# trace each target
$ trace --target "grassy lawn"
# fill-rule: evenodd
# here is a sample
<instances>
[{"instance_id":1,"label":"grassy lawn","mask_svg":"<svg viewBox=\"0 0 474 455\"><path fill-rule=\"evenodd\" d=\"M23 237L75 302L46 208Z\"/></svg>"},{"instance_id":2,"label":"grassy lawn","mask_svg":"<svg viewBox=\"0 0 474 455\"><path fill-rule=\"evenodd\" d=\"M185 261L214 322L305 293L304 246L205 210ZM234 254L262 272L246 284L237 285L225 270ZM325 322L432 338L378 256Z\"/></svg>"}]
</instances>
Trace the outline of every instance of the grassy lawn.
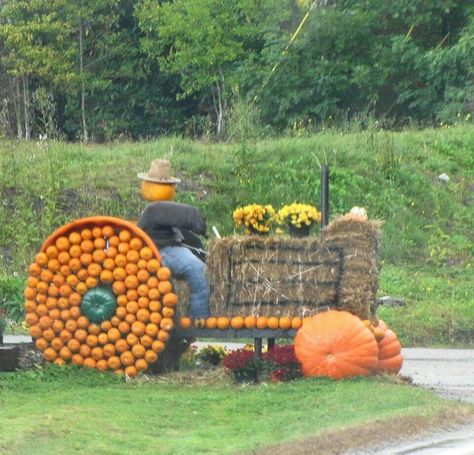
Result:
<instances>
[{"instance_id":1,"label":"grassy lawn","mask_svg":"<svg viewBox=\"0 0 474 455\"><path fill-rule=\"evenodd\" d=\"M202 373L202 377L190 372L126 383L114 376L69 368L50 367L45 370L0 375L0 452L16 454L87 453L145 453L176 454L212 453L219 454L250 451L273 444L292 441L355 425L386 421L389 427L391 419L415 416L434 418L455 408L468 408L458 404L441 400L429 392L385 377L363 378L336 382L322 379L302 380L290 383L251 385L234 385L218 371Z\"/></svg>"}]
</instances>

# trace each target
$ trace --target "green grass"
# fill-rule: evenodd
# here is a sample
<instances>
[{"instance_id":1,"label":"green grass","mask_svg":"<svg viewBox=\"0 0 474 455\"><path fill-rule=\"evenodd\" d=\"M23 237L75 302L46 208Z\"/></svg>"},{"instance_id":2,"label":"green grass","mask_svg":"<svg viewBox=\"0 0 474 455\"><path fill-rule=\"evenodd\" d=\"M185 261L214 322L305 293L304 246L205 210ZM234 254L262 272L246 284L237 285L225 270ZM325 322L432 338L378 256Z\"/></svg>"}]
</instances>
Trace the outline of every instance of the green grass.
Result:
<instances>
[{"instance_id":1,"label":"green grass","mask_svg":"<svg viewBox=\"0 0 474 455\"><path fill-rule=\"evenodd\" d=\"M159 381L123 383L111 375L68 368L62 369L51 367L43 371L0 375L0 451L18 454L70 453L76 451L83 453L149 453L172 454L211 453L220 454L247 451L275 443L292 441L357 424L378 421L389 421L395 417L438 415L458 405L441 400L428 391L407 385L401 385L388 378L355 379L337 382L319 379L253 386L232 385L226 379L208 380L197 383L182 376Z\"/></svg>"},{"instance_id":2,"label":"green grass","mask_svg":"<svg viewBox=\"0 0 474 455\"><path fill-rule=\"evenodd\" d=\"M462 125L447 129L408 130L399 132L389 132L372 129L357 133L323 132L313 136L298 138L291 137L236 144L212 144L172 137L149 142L96 145L0 141L0 305L22 306L18 291L24 287L27 268L46 237L63 224L77 218L100 214L136 219L146 203L140 199L137 172L147 170L152 158L165 157L172 159L175 172L183 181L178 187L177 201L197 205L206 217L209 226L215 225L223 235L233 234L232 211L239 205L257 202L273 204L275 208L296 201L320 204L320 163L328 162L330 169L330 217L346 212L354 205L365 206L371 218L384 219L382 251L384 266L381 279L383 293L407 297L407 307L397 310L382 310L381 315L392 323L407 344L440 344L473 343L468 325L474 310L473 295L466 290L474 278L474 126ZM443 172L451 176L448 184L442 184L436 177Z\"/></svg>"},{"instance_id":3,"label":"green grass","mask_svg":"<svg viewBox=\"0 0 474 455\"><path fill-rule=\"evenodd\" d=\"M465 268L456 267L424 268L413 266L400 267L388 265L384 265L381 281L380 294L385 295L401 296L407 300L404 307L386 308L382 307L378 308L378 314L389 326L395 330L404 346L439 346L472 347L474 343L474 304L473 281L473 264L468 263Z\"/></svg>"}]
</instances>

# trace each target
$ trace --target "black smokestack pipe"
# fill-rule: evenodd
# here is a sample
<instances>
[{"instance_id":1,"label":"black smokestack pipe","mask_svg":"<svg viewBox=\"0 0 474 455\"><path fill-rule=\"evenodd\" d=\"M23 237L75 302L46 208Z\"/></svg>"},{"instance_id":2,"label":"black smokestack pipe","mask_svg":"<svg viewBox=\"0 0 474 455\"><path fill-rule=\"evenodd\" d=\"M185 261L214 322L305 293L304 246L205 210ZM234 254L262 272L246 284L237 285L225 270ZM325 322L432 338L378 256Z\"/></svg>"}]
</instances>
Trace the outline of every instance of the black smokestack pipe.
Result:
<instances>
[{"instance_id":1,"label":"black smokestack pipe","mask_svg":"<svg viewBox=\"0 0 474 455\"><path fill-rule=\"evenodd\" d=\"M322 215L321 226L322 230L328 223L329 201L329 170L328 165L324 164L321 169L321 211Z\"/></svg>"}]
</instances>

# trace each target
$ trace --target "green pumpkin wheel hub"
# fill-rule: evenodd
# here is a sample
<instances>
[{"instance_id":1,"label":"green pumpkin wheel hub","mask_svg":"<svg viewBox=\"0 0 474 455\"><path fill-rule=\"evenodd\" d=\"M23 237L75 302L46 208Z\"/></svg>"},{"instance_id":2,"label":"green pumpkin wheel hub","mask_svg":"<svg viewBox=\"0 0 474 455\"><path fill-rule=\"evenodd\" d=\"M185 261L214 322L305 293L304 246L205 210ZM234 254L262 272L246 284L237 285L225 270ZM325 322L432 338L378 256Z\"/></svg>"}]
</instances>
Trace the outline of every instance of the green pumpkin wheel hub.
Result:
<instances>
[{"instance_id":1,"label":"green pumpkin wheel hub","mask_svg":"<svg viewBox=\"0 0 474 455\"><path fill-rule=\"evenodd\" d=\"M100 323L111 318L115 313L117 305L116 301L115 294L109 290L101 287L97 287L89 290L85 293L82 299L81 308L82 313L88 317L91 322L96 323Z\"/></svg>"}]
</instances>

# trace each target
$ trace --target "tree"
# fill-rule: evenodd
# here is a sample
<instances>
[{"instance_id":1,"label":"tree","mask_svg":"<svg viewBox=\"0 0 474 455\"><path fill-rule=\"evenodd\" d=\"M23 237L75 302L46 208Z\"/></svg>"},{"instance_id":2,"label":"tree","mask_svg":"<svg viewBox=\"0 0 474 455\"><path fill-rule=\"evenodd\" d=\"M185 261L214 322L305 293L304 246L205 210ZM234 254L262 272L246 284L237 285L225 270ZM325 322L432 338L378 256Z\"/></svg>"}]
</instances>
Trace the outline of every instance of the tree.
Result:
<instances>
[{"instance_id":1,"label":"tree","mask_svg":"<svg viewBox=\"0 0 474 455\"><path fill-rule=\"evenodd\" d=\"M179 0L160 4L153 0L142 0L137 10L140 25L145 34L142 43L143 49L158 62L162 70L169 74L178 75L182 91L178 96L183 97L201 94L201 102L210 99L214 115L217 135L221 137L224 132L226 116L232 94L232 88L239 85L239 77L242 67L253 59L260 46L262 29L260 28L268 13L275 10L282 11L285 3L269 0L257 2L249 0L197 0L193 1Z\"/></svg>"},{"instance_id":2,"label":"tree","mask_svg":"<svg viewBox=\"0 0 474 455\"><path fill-rule=\"evenodd\" d=\"M281 128L303 119L311 119L322 122L335 117L350 116L368 113L377 117L392 117L399 122L410 121L429 122L439 117L439 109L448 94L446 83L457 78L457 86L473 85L469 75L469 58L466 50L468 41L464 37L463 51L457 46L472 15L472 5L452 0L437 0L429 2L414 2L406 0L383 2L376 0L342 0L330 2L325 6L313 8L307 23L265 88L259 99L264 121ZM281 46L268 42L262 54L275 58ZM452 49L459 49L454 63ZM467 58L463 62L461 54Z\"/></svg>"},{"instance_id":3,"label":"tree","mask_svg":"<svg viewBox=\"0 0 474 455\"><path fill-rule=\"evenodd\" d=\"M42 83L59 84L70 81L74 76L73 66L70 59L71 51L67 37L70 32L68 24L64 22L61 14L67 6L67 0L34 0L30 1L16 0L4 0L1 6L0 15L0 38L3 43L2 62L11 78L12 96L17 122L17 132L19 137L24 136L28 140L31 136L31 105L30 86L34 80Z\"/></svg>"}]
</instances>

